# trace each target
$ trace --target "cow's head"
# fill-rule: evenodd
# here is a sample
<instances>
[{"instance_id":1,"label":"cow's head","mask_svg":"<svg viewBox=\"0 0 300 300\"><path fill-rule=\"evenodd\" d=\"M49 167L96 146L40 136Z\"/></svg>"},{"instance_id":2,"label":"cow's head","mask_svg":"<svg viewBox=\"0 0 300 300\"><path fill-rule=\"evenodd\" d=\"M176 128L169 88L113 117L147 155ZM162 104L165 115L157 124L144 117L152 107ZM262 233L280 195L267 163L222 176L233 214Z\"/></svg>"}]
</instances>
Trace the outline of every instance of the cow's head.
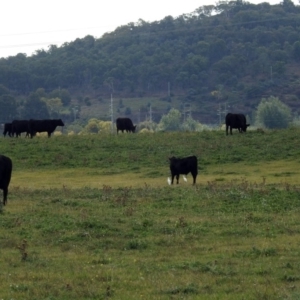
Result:
<instances>
[{"instance_id":1,"label":"cow's head","mask_svg":"<svg viewBox=\"0 0 300 300\"><path fill-rule=\"evenodd\" d=\"M243 130L241 131L246 132L247 131L247 127L251 125L250 124L246 124L240 128Z\"/></svg>"},{"instance_id":2,"label":"cow's head","mask_svg":"<svg viewBox=\"0 0 300 300\"><path fill-rule=\"evenodd\" d=\"M58 119L57 122L57 126L64 126L64 124L62 120L60 119Z\"/></svg>"},{"instance_id":3,"label":"cow's head","mask_svg":"<svg viewBox=\"0 0 300 300\"><path fill-rule=\"evenodd\" d=\"M137 126L137 125L136 125L132 127L132 131L134 134Z\"/></svg>"},{"instance_id":4,"label":"cow's head","mask_svg":"<svg viewBox=\"0 0 300 300\"><path fill-rule=\"evenodd\" d=\"M177 159L177 158L173 156L171 157L169 157L170 164L171 163L172 163L178 160Z\"/></svg>"}]
</instances>

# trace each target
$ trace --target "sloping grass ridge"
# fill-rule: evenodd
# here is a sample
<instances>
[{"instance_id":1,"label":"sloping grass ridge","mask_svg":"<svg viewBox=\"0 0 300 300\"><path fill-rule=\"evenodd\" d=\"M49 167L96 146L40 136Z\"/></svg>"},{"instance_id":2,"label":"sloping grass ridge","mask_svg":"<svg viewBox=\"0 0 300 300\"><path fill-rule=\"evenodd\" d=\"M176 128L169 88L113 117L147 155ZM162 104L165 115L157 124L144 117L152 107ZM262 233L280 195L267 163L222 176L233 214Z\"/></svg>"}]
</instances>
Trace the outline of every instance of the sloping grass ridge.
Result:
<instances>
[{"instance_id":1,"label":"sloping grass ridge","mask_svg":"<svg viewBox=\"0 0 300 300\"><path fill-rule=\"evenodd\" d=\"M235 132L233 136L227 136L221 131L194 133L185 132L167 133L142 134L97 135L75 136L56 136L49 138L42 137L31 139L22 138L16 139L1 139L0 152L12 157L16 169L46 169L55 167L64 168L85 167L101 169L116 168L125 172L135 168L154 168L168 165L168 156L180 156L197 155L200 165L209 165L242 162L248 163L287 159L296 159L300 157L299 136L300 130L295 128L284 130L268 131L264 134L249 131L246 135Z\"/></svg>"}]
</instances>

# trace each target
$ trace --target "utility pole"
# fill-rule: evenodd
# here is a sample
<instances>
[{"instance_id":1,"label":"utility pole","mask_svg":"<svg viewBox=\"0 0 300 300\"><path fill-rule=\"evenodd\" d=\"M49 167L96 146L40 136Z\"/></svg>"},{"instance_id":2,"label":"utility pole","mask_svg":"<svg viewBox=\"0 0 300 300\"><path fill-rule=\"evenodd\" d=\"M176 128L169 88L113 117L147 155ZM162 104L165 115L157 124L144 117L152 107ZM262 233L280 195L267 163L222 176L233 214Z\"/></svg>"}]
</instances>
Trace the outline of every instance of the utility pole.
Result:
<instances>
[{"instance_id":1,"label":"utility pole","mask_svg":"<svg viewBox=\"0 0 300 300\"><path fill-rule=\"evenodd\" d=\"M217 111L217 115L219 115L219 125L221 125L221 116L222 114L221 105L219 102L219 107Z\"/></svg>"},{"instance_id":2,"label":"utility pole","mask_svg":"<svg viewBox=\"0 0 300 300\"><path fill-rule=\"evenodd\" d=\"M74 117L74 123L76 120L76 118L78 110L77 107L74 107L72 108Z\"/></svg>"},{"instance_id":3,"label":"utility pole","mask_svg":"<svg viewBox=\"0 0 300 300\"><path fill-rule=\"evenodd\" d=\"M270 68L270 72L271 82L273 82L272 69L272 65Z\"/></svg>"},{"instance_id":4,"label":"utility pole","mask_svg":"<svg viewBox=\"0 0 300 300\"><path fill-rule=\"evenodd\" d=\"M112 79L106 84L109 86L110 90L110 108L111 124L111 132L113 135L114 124L113 107L113 90L114 92L113 85L113 81Z\"/></svg>"},{"instance_id":5,"label":"utility pole","mask_svg":"<svg viewBox=\"0 0 300 300\"><path fill-rule=\"evenodd\" d=\"M222 106L220 102L219 105L219 107L217 111L217 115L219 115L219 125L221 125L222 119L222 114L224 114L224 117L226 115L228 110L227 109L227 102L225 102L224 106L224 110L222 110Z\"/></svg>"},{"instance_id":6,"label":"utility pole","mask_svg":"<svg viewBox=\"0 0 300 300\"><path fill-rule=\"evenodd\" d=\"M152 122L152 107L150 103L149 112L149 120L151 124Z\"/></svg>"},{"instance_id":7,"label":"utility pole","mask_svg":"<svg viewBox=\"0 0 300 300\"><path fill-rule=\"evenodd\" d=\"M140 123L140 108L138 111L138 123Z\"/></svg>"},{"instance_id":8,"label":"utility pole","mask_svg":"<svg viewBox=\"0 0 300 300\"><path fill-rule=\"evenodd\" d=\"M113 96L111 91L111 102L110 106L111 120L111 132L113 135L113 130L114 126L112 125L114 125L113 118Z\"/></svg>"},{"instance_id":9,"label":"utility pole","mask_svg":"<svg viewBox=\"0 0 300 300\"><path fill-rule=\"evenodd\" d=\"M227 113L227 102L225 102L225 107L223 112L225 116Z\"/></svg>"},{"instance_id":10,"label":"utility pole","mask_svg":"<svg viewBox=\"0 0 300 300\"><path fill-rule=\"evenodd\" d=\"M192 113L191 106L192 105L188 104L187 113L187 117L192 117Z\"/></svg>"},{"instance_id":11,"label":"utility pole","mask_svg":"<svg viewBox=\"0 0 300 300\"><path fill-rule=\"evenodd\" d=\"M191 105L189 103L185 103L184 106L183 117L184 115L184 123L188 117L191 117Z\"/></svg>"},{"instance_id":12,"label":"utility pole","mask_svg":"<svg viewBox=\"0 0 300 300\"><path fill-rule=\"evenodd\" d=\"M110 90L110 100L109 113L111 117L111 132L113 135L114 124L113 107L113 90L114 92L113 83L113 79L114 78L110 77L108 79L104 81L104 84L108 86Z\"/></svg>"}]
</instances>

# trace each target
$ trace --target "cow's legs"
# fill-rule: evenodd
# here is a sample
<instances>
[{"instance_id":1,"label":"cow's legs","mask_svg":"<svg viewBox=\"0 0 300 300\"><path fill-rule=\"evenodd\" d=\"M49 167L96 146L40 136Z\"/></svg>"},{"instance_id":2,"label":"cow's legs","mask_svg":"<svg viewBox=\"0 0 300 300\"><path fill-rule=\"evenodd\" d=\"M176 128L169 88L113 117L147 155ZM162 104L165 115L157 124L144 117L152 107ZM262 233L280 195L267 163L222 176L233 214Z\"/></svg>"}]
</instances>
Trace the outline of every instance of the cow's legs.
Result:
<instances>
[{"instance_id":1,"label":"cow's legs","mask_svg":"<svg viewBox=\"0 0 300 300\"><path fill-rule=\"evenodd\" d=\"M226 124L226 135L228 135L228 126Z\"/></svg>"},{"instance_id":2,"label":"cow's legs","mask_svg":"<svg viewBox=\"0 0 300 300\"><path fill-rule=\"evenodd\" d=\"M196 183L196 181L197 173L192 173L193 181L193 185L197 184Z\"/></svg>"},{"instance_id":3,"label":"cow's legs","mask_svg":"<svg viewBox=\"0 0 300 300\"><path fill-rule=\"evenodd\" d=\"M176 175L177 185L179 182L179 175Z\"/></svg>"},{"instance_id":4,"label":"cow's legs","mask_svg":"<svg viewBox=\"0 0 300 300\"><path fill-rule=\"evenodd\" d=\"M172 178L171 183L172 185L174 180L175 175L172 174Z\"/></svg>"},{"instance_id":5,"label":"cow's legs","mask_svg":"<svg viewBox=\"0 0 300 300\"><path fill-rule=\"evenodd\" d=\"M8 188L4 188L3 191L3 205L5 206L7 202L7 200Z\"/></svg>"}]
</instances>

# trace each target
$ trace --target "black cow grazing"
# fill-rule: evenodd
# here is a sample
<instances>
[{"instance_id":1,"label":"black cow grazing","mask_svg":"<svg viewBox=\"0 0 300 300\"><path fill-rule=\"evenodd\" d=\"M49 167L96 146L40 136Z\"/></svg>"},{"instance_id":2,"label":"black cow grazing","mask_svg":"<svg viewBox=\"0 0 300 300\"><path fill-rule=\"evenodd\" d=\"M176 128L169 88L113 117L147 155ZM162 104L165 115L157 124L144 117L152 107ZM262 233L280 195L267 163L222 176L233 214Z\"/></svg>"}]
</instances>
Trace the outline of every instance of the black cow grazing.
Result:
<instances>
[{"instance_id":1,"label":"black cow grazing","mask_svg":"<svg viewBox=\"0 0 300 300\"><path fill-rule=\"evenodd\" d=\"M51 135L55 130L57 126L64 126L64 124L62 120L60 119L51 119L39 120L35 120L31 119L30 121L29 119L29 129L31 138L38 132L47 132L49 138Z\"/></svg>"},{"instance_id":2,"label":"black cow grazing","mask_svg":"<svg viewBox=\"0 0 300 300\"><path fill-rule=\"evenodd\" d=\"M12 162L10 158L3 155L0 155L0 189L4 190L3 191L3 205L6 205L7 202L8 188L11 178L12 168Z\"/></svg>"},{"instance_id":3,"label":"black cow grazing","mask_svg":"<svg viewBox=\"0 0 300 300\"><path fill-rule=\"evenodd\" d=\"M5 137L7 133L9 137L12 137L12 123L5 123L4 125L4 129L3 133L4 137Z\"/></svg>"},{"instance_id":4,"label":"black cow grazing","mask_svg":"<svg viewBox=\"0 0 300 300\"><path fill-rule=\"evenodd\" d=\"M248 126L250 126L250 124L246 124L246 118L244 114L236 114L228 113L226 116L225 120L226 126L226 135L228 135L228 128L230 128L230 133L232 136L232 129L238 129L242 134L242 132L246 132Z\"/></svg>"},{"instance_id":5,"label":"black cow grazing","mask_svg":"<svg viewBox=\"0 0 300 300\"><path fill-rule=\"evenodd\" d=\"M29 121L27 120L14 120L12 123L12 136L14 136L15 134L16 137L21 136L22 133L25 132L26 132L26 136L30 135L29 134Z\"/></svg>"},{"instance_id":6,"label":"black cow grazing","mask_svg":"<svg viewBox=\"0 0 300 300\"><path fill-rule=\"evenodd\" d=\"M179 158L173 157L169 158L171 175L172 177L171 184L173 184L174 178L176 175L177 185L179 182L179 175L182 174L186 175L189 173L191 173L193 177L193 184L197 183L196 182L196 178L198 174L198 166L197 157L195 156L190 156L183 158Z\"/></svg>"},{"instance_id":7,"label":"black cow grazing","mask_svg":"<svg viewBox=\"0 0 300 300\"><path fill-rule=\"evenodd\" d=\"M117 135L119 130L121 130L123 134L124 130L126 130L126 132L132 132L134 133L136 129L136 124L134 127L132 120L129 118L118 118L116 119Z\"/></svg>"}]
</instances>

